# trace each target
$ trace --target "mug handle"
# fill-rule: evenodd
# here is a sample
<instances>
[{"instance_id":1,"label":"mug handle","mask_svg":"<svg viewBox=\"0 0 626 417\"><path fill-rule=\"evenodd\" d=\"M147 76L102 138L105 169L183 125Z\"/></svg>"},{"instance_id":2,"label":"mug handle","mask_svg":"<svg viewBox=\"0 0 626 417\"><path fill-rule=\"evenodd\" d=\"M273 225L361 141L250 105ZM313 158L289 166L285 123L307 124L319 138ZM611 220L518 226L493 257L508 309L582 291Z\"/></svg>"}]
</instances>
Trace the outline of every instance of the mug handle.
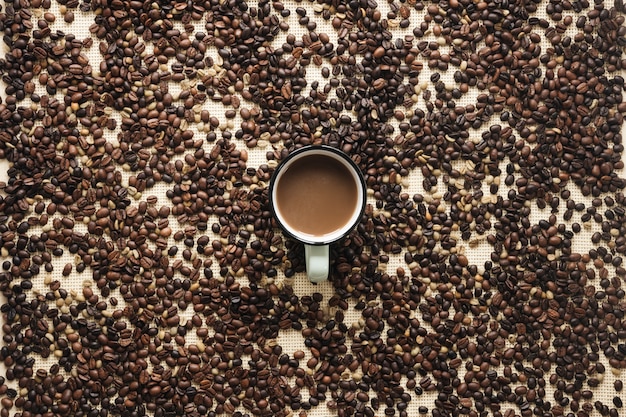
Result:
<instances>
[{"instance_id":1,"label":"mug handle","mask_svg":"<svg viewBox=\"0 0 626 417\"><path fill-rule=\"evenodd\" d=\"M311 245L305 244L305 256L307 273L309 280L313 283L319 283L328 279L330 268L330 262L329 245Z\"/></svg>"}]
</instances>

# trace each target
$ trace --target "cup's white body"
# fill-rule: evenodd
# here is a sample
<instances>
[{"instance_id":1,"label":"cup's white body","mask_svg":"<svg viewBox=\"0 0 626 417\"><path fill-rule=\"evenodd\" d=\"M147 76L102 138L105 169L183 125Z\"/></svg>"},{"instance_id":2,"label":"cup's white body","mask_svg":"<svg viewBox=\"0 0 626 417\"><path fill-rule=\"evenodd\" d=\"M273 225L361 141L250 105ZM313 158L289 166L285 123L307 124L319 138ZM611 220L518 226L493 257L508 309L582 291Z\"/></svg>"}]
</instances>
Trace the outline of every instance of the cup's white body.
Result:
<instances>
[{"instance_id":1,"label":"cup's white body","mask_svg":"<svg viewBox=\"0 0 626 417\"><path fill-rule=\"evenodd\" d=\"M270 198L274 215L283 229L294 238L305 244L305 252L307 275L312 282L319 282L327 279L330 272L329 244L338 240L347 235L359 221L365 205L366 187L363 179L355 164L342 152L326 146L312 146L296 151L286 159L277 169L272 179L272 185L270 189ZM315 235L301 232L289 225L284 216L275 202L281 179L285 175L289 175L289 168L303 159L312 155L319 155L331 158L341 163L353 177L355 186L357 190L357 203L349 220L341 227L328 233L320 235Z\"/></svg>"}]
</instances>

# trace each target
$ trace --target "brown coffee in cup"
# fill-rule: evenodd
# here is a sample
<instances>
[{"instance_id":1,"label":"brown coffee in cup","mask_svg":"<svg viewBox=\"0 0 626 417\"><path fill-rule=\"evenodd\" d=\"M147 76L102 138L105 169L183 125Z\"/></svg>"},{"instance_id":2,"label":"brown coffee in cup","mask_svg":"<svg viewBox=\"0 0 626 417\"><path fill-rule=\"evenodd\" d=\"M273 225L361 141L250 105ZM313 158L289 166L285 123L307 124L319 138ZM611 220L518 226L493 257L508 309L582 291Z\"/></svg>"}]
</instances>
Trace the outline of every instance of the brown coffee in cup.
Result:
<instances>
[{"instance_id":1,"label":"brown coffee in cup","mask_svg":"<svg viewBox=\"0 0 626 417\"><path fill-rule=\"evenodd\" d=\"M341 228L351 220L360 203L358 199L358 185L348 168L337 159L323 154L313 154L304 157L295 164L288 167L276 190L276 205L287 225L299 232L315 236L325 235Z\"/></svg>"},{"instance_id":2,"label":"brown coffee in cup","mask_svg":"<svg viewBox=\"0 0 626 417\"><path fill-rule=\"evenodd\" d=\"M304 244L307 274L310 281L316 283L326 280L330 273L330 252L329 245L346 236L360 221L366 205L366 185L359 168L351 158L340 150L324 145L303 147L289 154L276 169L271 178L269 193L271 210L280 227L289 235Z\"/></svg>"}]
</instances>

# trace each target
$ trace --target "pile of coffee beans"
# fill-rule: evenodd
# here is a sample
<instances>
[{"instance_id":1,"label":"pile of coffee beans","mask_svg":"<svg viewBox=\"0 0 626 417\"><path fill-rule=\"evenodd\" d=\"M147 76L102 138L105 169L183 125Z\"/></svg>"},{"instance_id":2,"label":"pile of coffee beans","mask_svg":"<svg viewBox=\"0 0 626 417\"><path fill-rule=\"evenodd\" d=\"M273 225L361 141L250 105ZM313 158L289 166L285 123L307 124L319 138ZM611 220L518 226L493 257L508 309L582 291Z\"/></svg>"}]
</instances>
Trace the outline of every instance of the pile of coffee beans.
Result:
<instances>
[{"instance_id":1,"label":"pile of coffee beans","mask_svg":"<svg viewBox=\"0 0 626 417\"><path fill-rule=\"evenodd\" d=\"M0 159L9 165L7 180L0 187L0 279L2 323L0 417L67 416L360 416L624 416L621 371L626 367L626 266L626 205L622 134L626 30L623 1L604 0L255 0L6 0L0 13L4 55L0 60L3 93L0 105ZM268 208L268 183L275 166L292 151L309 144L327 144L347 152L365 174L370 202L357 229L333 248L333 275L315 292L298 292L296 280L305 280L302 245L282 236ZM287 349L285 338L300 339L301 349Z\"/></svg>"}]
</instances>

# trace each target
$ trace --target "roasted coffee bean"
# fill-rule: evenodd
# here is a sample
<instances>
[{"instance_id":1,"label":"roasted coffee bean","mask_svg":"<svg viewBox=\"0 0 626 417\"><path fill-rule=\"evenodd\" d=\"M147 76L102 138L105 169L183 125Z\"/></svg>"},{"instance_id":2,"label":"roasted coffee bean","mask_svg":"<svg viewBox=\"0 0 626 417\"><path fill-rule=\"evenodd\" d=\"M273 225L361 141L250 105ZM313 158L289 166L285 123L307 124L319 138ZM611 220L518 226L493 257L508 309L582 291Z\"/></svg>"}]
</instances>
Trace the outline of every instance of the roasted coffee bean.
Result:
<instances>
[{"instance_id":1,"label":"roasted coffee bean","mask_svg":"<svg viewBox=\"0 0 626 417\"><path fill-rule=\"evenodd\" d=\"M528 2L474 1L390 2L383 8L373 1L327 2L161 2L158 7L133 0L60 1L57 10L49 0L7 2L0 16L6 50L0 62L4 92L0 108L0 157L8 166L0 197L0 229L3 342L0 357L7 371L0 383L1 413L25 415L287 415L330 410L338 415L566 415L619 415L621 396L605 405L595 391L610 373L626 367L626 330L623 318L625 231L622 126L625 112L622 50L626 33L622 1ZM361 170L368 188L368 204L357 227L332 247L331 275L315 292L306 284L304 246L280 232L269 207L268 186L276 166L298 147L323 144L346 152ZM85 17L90 21L88 37L72 32ZM425 394L433 401L427 406L413 400ZM291 31L294 21L308 30Z\"/></svg>"}]
</instances>

